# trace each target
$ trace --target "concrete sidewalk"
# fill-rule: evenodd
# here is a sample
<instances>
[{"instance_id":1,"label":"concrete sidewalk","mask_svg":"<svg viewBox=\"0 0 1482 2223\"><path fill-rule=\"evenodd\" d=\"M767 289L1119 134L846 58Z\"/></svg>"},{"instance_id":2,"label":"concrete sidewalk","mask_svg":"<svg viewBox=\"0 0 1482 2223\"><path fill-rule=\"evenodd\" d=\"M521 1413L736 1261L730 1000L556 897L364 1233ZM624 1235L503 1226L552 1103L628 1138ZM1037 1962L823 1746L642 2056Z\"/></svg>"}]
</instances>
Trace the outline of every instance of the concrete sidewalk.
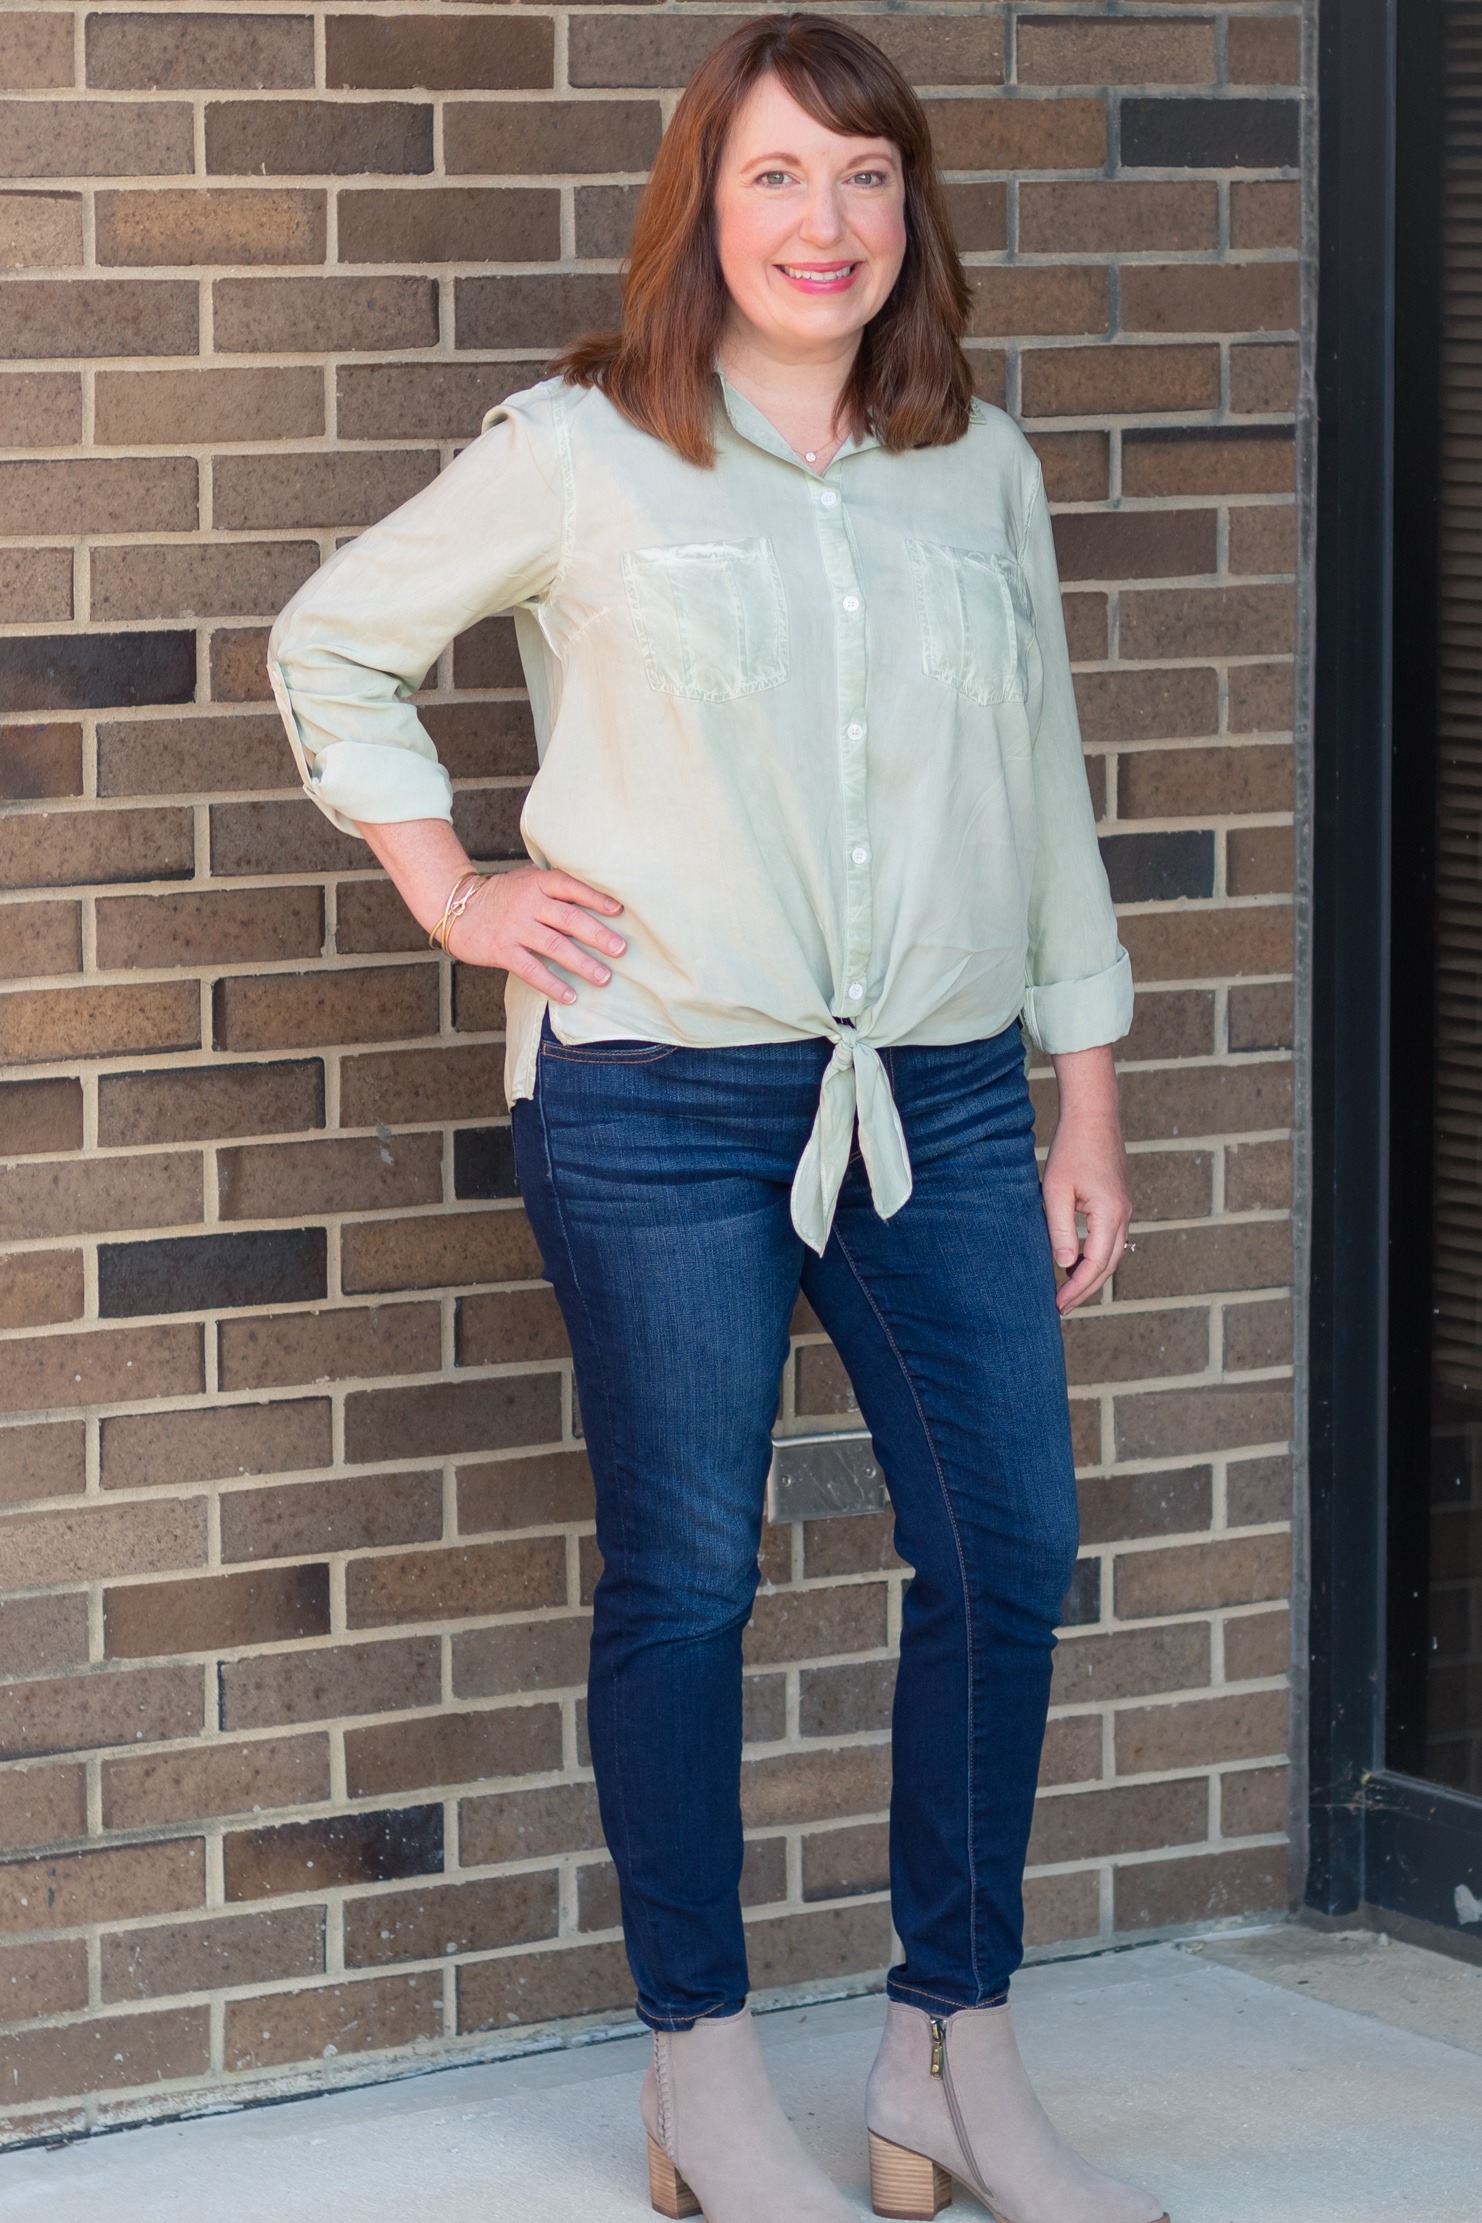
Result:
<instances>
[{"instance_id":1,"label":"concrete sidewalk","mask_svg":"<svg viewBox=\"0 0 1482 2223\"><path fill-rule=\"evenodd\" d=\"M1160 1946L1026 1969L1014 1989L1026 2060L1053 2115L1097 2163L1160 2191L1175 2223L1471 2223L1482 2217L1482 1972L1399 1945L1292 1931ZM648 2209L636 2098L649 2043L640 2037L433 2074L368 2089L0 2157L0 2219L20 2223L400 2223L411 2213L446 2223L646 2223ZM768 2015L760 2023L780 2092L815 2154L868 2215L860 2099L882 2016L882 2001L872 1996ZM966 2220L985 2211L959 2190L952 2213Z\"/></svg>"}]
</instances>

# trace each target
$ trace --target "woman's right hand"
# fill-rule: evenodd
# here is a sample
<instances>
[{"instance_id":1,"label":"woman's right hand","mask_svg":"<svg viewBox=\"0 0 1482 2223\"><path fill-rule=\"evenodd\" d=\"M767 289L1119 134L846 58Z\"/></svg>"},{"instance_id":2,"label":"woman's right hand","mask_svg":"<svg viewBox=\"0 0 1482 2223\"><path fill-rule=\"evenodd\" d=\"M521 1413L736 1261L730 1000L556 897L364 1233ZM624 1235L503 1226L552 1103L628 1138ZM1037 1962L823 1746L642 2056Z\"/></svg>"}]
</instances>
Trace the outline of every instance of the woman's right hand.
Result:
<instances>
[{"instance_id":1,"label":"woman's right hand","mask_svg":"<svg viewBox=\"0 0 1482 2223\"><path fill-rule=\"evenodd\" d=\"M628 945L604 920L621 913L622 903L564 872L527 865L486 878L444 939L450 955L461 963L502 968L559 1003L574 1003L577 992L547 969L550 962L600 988L611 979L610 967L591 951L618 958Z\"/></svg>"}]
</instances>

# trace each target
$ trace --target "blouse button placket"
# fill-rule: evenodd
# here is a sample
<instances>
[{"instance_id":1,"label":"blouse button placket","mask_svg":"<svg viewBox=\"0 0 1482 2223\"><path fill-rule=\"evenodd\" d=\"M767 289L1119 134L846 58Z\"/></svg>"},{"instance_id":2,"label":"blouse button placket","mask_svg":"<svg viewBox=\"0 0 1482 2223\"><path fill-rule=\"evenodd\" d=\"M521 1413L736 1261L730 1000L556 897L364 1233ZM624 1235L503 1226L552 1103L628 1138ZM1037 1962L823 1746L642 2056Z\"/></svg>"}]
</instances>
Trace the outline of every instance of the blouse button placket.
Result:
<instances>
[{"instance_id":1,"label":"blouse button placket","mask_svg":"<svg viewBox=\"0 0 1482 2223\"><path fill-rule=\"evenodd\" d=\"M835 1017L860 1019L872 971L873 897L870 864L866 696L868 675L866 616L862 587L845 504L837 488L826 485L815 494L815 520L833 606L838 689L836 714L842 788L846 902L840 978L835 987Z\"/></svg>"}]
</instances>

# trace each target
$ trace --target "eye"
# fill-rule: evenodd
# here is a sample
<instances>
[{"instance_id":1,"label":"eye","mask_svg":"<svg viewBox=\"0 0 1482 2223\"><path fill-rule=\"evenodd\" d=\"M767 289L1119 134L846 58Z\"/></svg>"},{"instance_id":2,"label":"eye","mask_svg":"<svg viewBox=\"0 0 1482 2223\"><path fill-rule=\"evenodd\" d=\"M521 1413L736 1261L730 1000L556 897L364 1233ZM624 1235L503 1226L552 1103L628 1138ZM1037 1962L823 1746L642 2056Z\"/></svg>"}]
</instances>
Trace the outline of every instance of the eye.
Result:
<instances>
[{"instance_id":1,"label":"eye","mask_svg":"<svg viewBox=\"0 0 1482 2223\"><path fill-rule=\"evenodd\" d=\"M785 185L791 182L790 174L783 170L774 169L758 174L756 182L762 185Z\"/></svg>"},{"instance_id":2,"label":"eye","mask_svg":"<svg viewBox=\"0 0 1482 2223\"><path fill-rule=\"evenodd\" d=\"M871 186L878 186L888 182L888 174L882 169L866 169L854 174L851 182Z\"/></svg>"}]
</instances>

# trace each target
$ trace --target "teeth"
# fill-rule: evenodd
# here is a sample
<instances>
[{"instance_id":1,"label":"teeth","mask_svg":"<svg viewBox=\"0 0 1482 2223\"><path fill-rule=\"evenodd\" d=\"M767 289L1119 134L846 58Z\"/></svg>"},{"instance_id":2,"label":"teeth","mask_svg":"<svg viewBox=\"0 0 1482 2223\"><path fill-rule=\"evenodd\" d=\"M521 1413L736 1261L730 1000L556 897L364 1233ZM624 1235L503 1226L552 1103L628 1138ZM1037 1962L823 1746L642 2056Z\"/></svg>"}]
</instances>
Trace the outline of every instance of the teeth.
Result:
<instances>
[{"instance_id":1,"label":"teeth","mask_svg":"<svg viewBox=\"0 0 1482 2223\"><path fill-rule=\"evenodd\" d=\"M786 275L803 282L821 284L834 282L851 271L854 265L843 265L827 271L802 270L788 266L782 266Z\"/></svg>"}]
</instances>

